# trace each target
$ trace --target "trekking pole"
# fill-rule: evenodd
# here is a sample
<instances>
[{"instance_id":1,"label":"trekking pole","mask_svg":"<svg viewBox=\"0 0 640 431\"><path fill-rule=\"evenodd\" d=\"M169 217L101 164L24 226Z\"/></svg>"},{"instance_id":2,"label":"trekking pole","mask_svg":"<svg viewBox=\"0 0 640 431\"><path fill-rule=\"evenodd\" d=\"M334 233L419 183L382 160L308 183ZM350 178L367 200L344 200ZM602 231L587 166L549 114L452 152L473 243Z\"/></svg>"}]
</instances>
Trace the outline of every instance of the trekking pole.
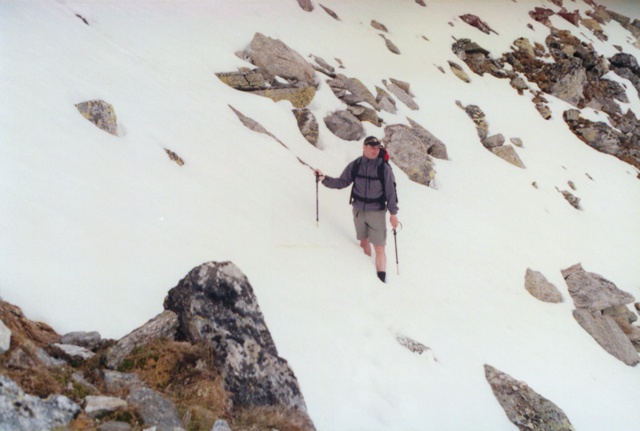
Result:
<instances>
[{"instance_id":1,"label":"trekking pole","mask_svg":"<svg viewBox=\"0 0 640 431\"><path fill-rule=\"evenodd\" d=\"M318 199L319 190L318 192L319 186L319 174L318 172L314 173L316 174L316 225L318 228L319 224L319 197Z\"/></svg>"},{"instance_id":2,"label":"trekking pole","mask_svg":"<svg viewBox=\"0 0 640 431\"><path fill-rule=\"evenodd\" d=\"M397 275L399 275L399 263L398 256L397 237L397 232L395 228L393 230L394 239L395 251L396 259ZM399 224L402 229L402 226L399 222Z\"/></svg>"}]
</instances>

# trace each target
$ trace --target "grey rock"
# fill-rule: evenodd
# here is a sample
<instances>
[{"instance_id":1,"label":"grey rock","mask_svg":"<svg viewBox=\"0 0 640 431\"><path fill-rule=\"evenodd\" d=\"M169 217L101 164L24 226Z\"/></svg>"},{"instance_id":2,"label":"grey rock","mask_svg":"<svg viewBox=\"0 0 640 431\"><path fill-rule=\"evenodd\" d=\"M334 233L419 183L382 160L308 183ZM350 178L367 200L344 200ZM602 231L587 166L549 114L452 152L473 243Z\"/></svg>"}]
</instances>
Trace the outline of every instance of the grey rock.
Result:
<instances>
[{"instance_id":1,"label":"grey rock","mask_svg":"<svg viewBox=\"0 0 640 431\"><path fill-rule=\"evenodd\" d=\"M312 0L298 0L298 3L300 7L304 10L308 12L310 12L314 10L314 7L311 1Z\"/></svg>"},{"instance_id":2,"label":"grey rock","mask_svg":"<svg viewBox=\"0 0 640 431\"><path fill-rule=\"evenodd\" d=\"M509 145L501 145L503 146L494 147L489 150L504 160L519 168L527 168L519 157L513 146Z\"/></svg>"},{"instance_id":3,"label":"grey rock","mask_svg":"<svg viewBox=\"0 0 640 431\"><path fill-rule=\"evenodd\" d=\"M362 102L366 102L372 107L377 109L377 104L376 99L373 95L359 79L346 77L345 75L339 74L333 79L326 81L336 96L349 105L354 105Z\"/></svg>"},{"instance_id":4,"label":"grey rock","mask_svg":"<svg viewBox=\"0 0 640 431\"><path fill-rule=\"evenodd\" d=\"M448 160L448 154L446 145L439 139L425 128L410 118L406 117L408 121L413 133L417 135L424 143L427 149L427 153L431 156L438 159Z\"/></svg>"},{"instance_id":5,"label":"grey rock","mask_svg":"<svg viewBox=\"0 0 640 431\"><path fill-rule=\"evenodd\" d=\"M364 137L365 131L357 117L347 110L341 110L329 114L323 119L326 126L333 134L342 139L350 141L358 141Z\"/></svg>"},{"instance_id":6,"label":"grey rock","mask_svg":"<svg viewBox=\"0 0 640 431\"><path fill-rule=\"evenodd\" d=\"M0 431L23 431L46 430L66 427L81 411L80 407L68 398L61 395L53 395L45 399L27 394L12 380L6 376L0 374Z\"/></svg>"},{"instance_id":7,"label":"grey rock","mask_svg":"<svg viewBox=\"0 0 640 431\"><path fill-rule=\"evenodd\" d=\"M92 418L96 418L107 413L113 412L120 409L125 409L127 406L127 402L120 398L108 396L88 396L84 398L86 403L84 409L85 413Z\"/></svg>"},{"instance_id":8,"label":"grey rock","mask_svg":"<svg viewBox=\"0 0 640 431\"><path fill-rule=\"evenodd\" d=\"M230 427L226 421L222 419L218 419L214 424L211 430L212 431L232 431Z\"/></svg>"},{"instance_id":9,"label":"grey rock","mask_svg":"<svg viewBox=\"0 0 640 431\"><path fill-rule=\"evenodd\" d=\"M510 142L514 145L521 148L523 147L523 142L521 138L513 137L514 138L510 138Z\"/></svg>"},{"instance_id":10,"label":"grey rock","mask_svg":"<svg viewBox=\"0 0 640 431\"><path fill-rule=\"evenodd\" d=\"M561 64L559 66L567 69L563 74L562 78L553 85L550 92L553 95L575 106L578 106L580 101L583 97L583 93L587 80L586 70L582 67L578 61L565 64Z\"/></svg>"},{"instance_id":11,"label":"grey rock","mask_svg":"<svg viewBox=\"0 0 640 431\"><path fill-rule=\"evenodd\" d=\"M136 347L146 344L153 339L160 338L174 339L178 321L176 314L169 311L165 311L147 322L141 327L136 329L121 339L114 345L109 348L105 354L107 368L115 369Z\"/></svg>"},{"instance_id":12,"label":"grey rock","mask_svg":"<svg viewBox=\"0 0 640 431\"><path fill-rule=\"evenodd\" d=\"M389 39L383 34L379 34L385 41L386 46L389 51L395 54L399 55L401 54L399 48Z\"/></svg>"},{"instance_id":13,"label":"grey rock","mask_svg":"<svg viewBox=\"0 0 640 431\"><path fill-rule=\"evenodd\" d=\"M317 147L319 135L319 127L316 119L313 113L307 108L301 109L294 109L293 112L295 117L297 121L298 127L300 131L306 140L313 145Z\"/></svg>"},{"instance_id":14,"label":"grey rock","mask_svg":"<svg viewBox=\"0 0 640 431\"><path fill-rule=\"evenodd\" d=\"M270 38L260 33L256 33L248 48L244 52L245 56L249 58L253 64L266 70L274 75L279 76L291 82L304 82L311 86L316 86L314 69L303 57L280 40Z\"/></svg>"},{"instance_id":15,"label":"grey rock","mask_svg":"<svg viewBox=\"0 0 640 431\"><path fill-rule=\"evenodd\" d=\"M55 358L50 355L44 350L40 348L35 351L35 355L36 359L46 366L48 368L52 368L61 367L68 364L65 360L61 359Z\"/></svg>"},{"instance_id":16,"label":"grey rock","mask_svg":"<svg viewBox=\"0 0 640 431\"><path fill-rule=\"evenodd\" d=\"M125 422L115 421L108 421L99 425L98 428L99 431L131 431L131 425Z\"/></svg>"},{"instance_id":17,"label":"grey rock","mask_svg":"<svg viewBox=\"0 0 640 431\"><path fill-rule=\"evenodd\" d=\"M151 389L145 387L133 388L126 400L126 402L136 408L142 417L146 425L155 427L157 431L182 431L184 430L180 421L175 405L167 399Z\"/></svg>"},{"instance_id":18,"label":"grey rock","mask_svg":"<svg viewBox=\"0 0 640 431\"><path fill-rule=\"evenodd\" d=\"M484 365L485 376L495 395L510 421L517 426L520 431L576 431L565 414L556 404L537 393L525 383L517 380L489 365Z\"/></svg>"},{"instance_id":19,"label":"grey rock","mask_svg":"<svg viewBox=\"0 0 640 431\"><path fill-rule=\"evenodd\" d=\"M603 349L613 356L630 366L634 366L640 363L640 357L637 352L632 343L617 324L612 317L603 315L600 311L592 311L588 309L581 308L573 311L573 315L576 320L595 340Z\"/></svg>"},{"instance_id":20,"label":"grey rock","mask_svg":"<svg viewBox=\"0 0 640 431\"><path fill-rule=\"evenodd\" d=\"M324 6L325 5L320 4L321 8L330 16L335 19L335 20L340 21L340 19L338 15L333 10L329 8Z\"/></svg>"},{"instance_id":21,"label":"grey rock","mask_svg":"<svg viewBox=\"0 0 640 431\"><path fill-rule=\"evenodd\" d=\"M73 381L80 385L85 387L93 392L99 392L99 391L95 386L88 382L80 371L75 371L77 372L72 373L71 377Z\"/></svg>"},{"instance_id":22,"label":"grey rock","mask_svg":"<svg viewBox=\"0 0 640 431\"><path fill-rule=\"evenodd\" d=\"M216 367L223 378L225 386L235 406L280 406L306 412L306 406L297 381L286 360L278 356L277 350L259 307L251 285L239 268L230 262L209 262L192 269L167 295L164 305L166 310L171 310L179 315L180 326L179 331L187 340L198 343L203 342L211 344Z\"/></svg>"},{"instance_id":23,"label":"grey rock","mask_svg":"<svg viewBox=\"0 0 640 431\"><path fill-rule=\"evenodd\" d=\"M102 371L102 378L105 384L107 391L112 392L119 392L124 390L128 391L130 388L143 386L142 382L136 374L132 373L124 373L106 369Z\"/></svg>"},{"instance_id":24,"label":"grey rock","mask_svg":"<svg viewBox=\"0 0 640 431\"><path fill-rule=\"evenodd\" d=\"M640 328L631 324L638 319L638 316L625 306L616 306L618 307L613 307L603 310L603 315L611 317L629 339L636 349L636 350L640 352Z\"/></svg>"},{"instance_id":25,"label":"grey rock","mask_svg":"<svg viewBox=\"0 0 640 431\"><path fill-rule=\"evenodd\" d=\"M394 114L397 112L396 103L392 96L386 91L380 87L376 86L376 103L379 109Z\"/></svg>"},{"instance_id":26,"label":"grey rock","mask_svg":"<svg viewBox=\"0 0 640 431\"><path fill-rule=\"evenodd\" d=\"M117 118L113 106L102 100L90 100L75 105L79 112L86 118L102 130L113 135L117 136Z\"/></svg>"},{"instance_id":27,"label":"grey rock","mask_svg":"<svg viewBox=\"0 0 640 431\"><path fill-rule=\"evenodd\" d=\"M429 149L428 145L422 137L411 127L404 125L393 125L385 127L385 135L383 141L389 150L392 161L413 181L428 186L435 176L435 171L432 160L429 154Z\"/></svg>"},{"instance_id":28,"label":"grey rock","mask_svg":"<svg viewBox=\"0 0 640 431\"><path fill-rule=\"evenodd\" d=\"M66 359L71 360L77 360L77 359L85 361L95 356L95 353L83 347L67 344L54 343L51 346L54 351L60 356Z\"/></svg>"},{"instance_id":29,"label":"grey rock","mask_svg":"<svg viewBox=\"0 0 640 431\"><path fill-rule=\"evenodd\" d=\"M525 287L528 292L536 298L544 302L554 303L558 303L562 302L562 296L557 287L547 280L542 273L528 268L525 275Z\"/></svg>"},{"instance_id":30,"label":"grey rock","mask_svg":"<svg viewBox=\"0 0 640 431\"><path fill-rule=\"evenodd\" d=\"M99 347L102 341L101 336L97 331L85 332L78 331L76 332L71 332L66 334L61 337L60 342L62 344L74 345L83 347L90 350L93 350Z\"/></svg>"},{"instance_id":31,"label":"grey rock","mask_svg":"<svg viewBox=\"0 0 640 431\"><path fill-rule=\"evenodd\" d=\"M481 142L485 148L490 149L500 146L502 146L505 142L505 137L501 134L495 134L497 135L493 135L481 140Z\"/></svg>"},{"instance_id":32,"label":"grey rock","mask_svg":"<svg viewBox=\"0 0 640 431\"><path fill-rule=\"evenodd\" d=\"M383 83L389 92L391 92L395 97L412 110L419 110L419 107L413 98L408 90L395 81L393 80L389 83L385 80L383 80Z\"/></svg>"},{"instance_id":33,"label":"grey rock","mask_svg":"<svg viewBox=\"0 0 640 431\"><path fill-rule=\"evenodd\" d=\"M10 347L11 336L11 332L7 326L0 319L0 355L8 351Z\"/></svg>"},{"instance_id":34,"label":"grey rock","mask_svg":"<svg viewBox=\"0 0 640 431\"><path fill-rule=\"evenodd\" d=\"M19 347L13 349L9 355L8 361L8 365L12 368L23 369L27 369L37 367L39 364L21 348Z\"/></svg>"},{"instance_id":35,"label":"grey rock","mask_svg":"<svg viewBox=\"0 0 640 431\"><path fill-rule=\"evenodd\" d=\"M600 275L585 271L580 263L561 271L568 286L568 290L577 309L587 309L591 311L601 311L608 308L628 304L634 302L634 296L617 288L614 283L610 282Z\"/></svg>"}]
</instances>

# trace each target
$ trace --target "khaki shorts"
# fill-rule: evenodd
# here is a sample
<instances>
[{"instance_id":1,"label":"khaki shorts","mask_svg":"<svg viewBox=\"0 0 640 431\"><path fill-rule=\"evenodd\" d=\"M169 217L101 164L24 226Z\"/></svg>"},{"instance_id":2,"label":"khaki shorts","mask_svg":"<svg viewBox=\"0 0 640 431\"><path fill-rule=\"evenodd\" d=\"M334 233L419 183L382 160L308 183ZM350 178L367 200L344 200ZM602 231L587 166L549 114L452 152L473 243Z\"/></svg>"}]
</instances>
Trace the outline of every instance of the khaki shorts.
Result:
<instances>
[{"instance_id":1,"label":"khaki shorts","mask_svg":"<svg viewBox=\"0 0 640 431\"><path fill-rule=\"evenodd\" d=\"M386 245L386 241L387 233L385 215L386 217L386 210L376 211L370 211L360 210L352 208L354 224L358 241L368 238L373 245L380 246Z\"/></svg>"}]
</instances>

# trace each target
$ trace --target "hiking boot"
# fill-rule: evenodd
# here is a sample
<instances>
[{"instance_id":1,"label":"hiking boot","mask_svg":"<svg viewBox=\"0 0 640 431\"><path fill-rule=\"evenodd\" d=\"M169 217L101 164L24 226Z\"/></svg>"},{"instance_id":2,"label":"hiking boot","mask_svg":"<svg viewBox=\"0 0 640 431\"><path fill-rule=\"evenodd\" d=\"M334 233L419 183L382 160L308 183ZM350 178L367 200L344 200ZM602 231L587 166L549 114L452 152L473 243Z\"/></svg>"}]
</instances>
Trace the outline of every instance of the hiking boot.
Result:
<instances>
[{"instance_id":1,"label":"hiking boot","mask_svg":"<svg viewBox=\"0 0 640 431\"><path fill-rule=\"evenodd\" d=\"M386 272L382 271L380 271L376 273L378 277L384 284L386 281Z\"/></svg>"}]
</instances>

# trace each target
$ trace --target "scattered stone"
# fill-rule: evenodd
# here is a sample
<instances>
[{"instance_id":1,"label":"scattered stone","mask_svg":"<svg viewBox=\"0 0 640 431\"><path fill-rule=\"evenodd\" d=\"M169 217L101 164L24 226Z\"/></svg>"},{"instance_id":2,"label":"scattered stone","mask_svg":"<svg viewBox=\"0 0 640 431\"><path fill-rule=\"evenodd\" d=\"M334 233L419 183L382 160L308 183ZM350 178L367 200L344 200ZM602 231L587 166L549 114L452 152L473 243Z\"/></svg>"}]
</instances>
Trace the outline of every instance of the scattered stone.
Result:
<instances>
[{"instance_id":1,"label":"scattered stone","mask_svg":"<svg viewBox=\"0 0 640 431\"><path fill-rule=\"evenodd\" d=\"M88 332L80 331L72 332L66 334L61 337L60 342L62 344L69 344L83 347L90 350L94 350L100 347L102 341L101 336L97 331Z\"/></svg>"},{"instance_id":2,"label":"scattered stone","mask_svg":"<svg viewBox=\"0 0 640 431\"><path fill-rule=\"evenodd\" d=\"M68 398L61 395L53 395L43 399L25 393L15 382L5 375L0 374L0 419L0 431L23 431L46 430L58 428L66 428L73 419L78 415L81 410L79 406Z\"/></svg>"},{"instance_id":3,"label":"scattered stone","mask_svg":"<svg viewBox=\"0 0 640 431\"><path fill-rule=\"evenodd\" d=\"M107 421L98 426L98 431L131 431L131 426L127 422L113 421Z\"/></svg>"},{"instance_id":4,"label":"scattered stone","mask_svg":"<svg viewBox=\"0 0 640 431\"><path fill-rule=\"evenodd\" d=\"M365 131L357 117L347 110L340 110L335 112L331 113L324 117L324 122L327 127L333 134L342 139L350 141L358 141L364 137Z\"/></svg>"},{"instance_id":5,"label":"scattered stone","mask_svg":"<svg viewBox=\"0 0 640 431\"><path fill-rule=\"evenodd\" d=\"M557 287L547 280L542 273L532 270L528 268L525 275L525 287L528 292L536 298L544 302L554 303L558 303L562 302L562 296Z\"/></svg>"},{"instance_id":6,"label":"scattered stone","mask_svg":"<svg viewBox=\"0 0 640 431\"><path fill-rule=\"evenodd\" d=\"M308 12L310 12L314 10L314 7L311 1L312 0L298 0L298 3L300 7L304 10Z\"/></svg>"},{"instance_id":7,"label":"scattered stone","mask_svg":"<svg viewBox=\"0 0 640 431\"><path fill-rule=\"evenodd\" d=\"M79 363L91 359L96 355L92 351L80 346L65 344L55 343L50 346L51 351L58 357L63 359L68 362L73 363Z\"/></svg>"},{"instance_id":8,"label":"scattered stone","mask_svg":"<svg viewBox=\"0 0 640 431\"><path fill-rule=\"evenodd\" d=\"M84 410L87 415L94 419L102 415L121 409L125 409L127 406L127 402L120 398L108 396L88 396L84 398L86 403L84 409Z\"/></svg>"},{"instance_id":9,"label":"scattered stone","mask_svg":"<svg viewBox=\"0 0 640 431\"><path fill-rule=\"evenodd\" d=\"M341 21L339 17L333 10L321 4L320 5L325 11L328 14L333 18L338 21Z\"/></svg>"},{"instance_id":10,"label":"scattered stone","mask_svg":"<svg viewBox=\"0 0 640 431\"><path fill-rule=\"evenodd\" d=\"M90 100L75 105L79 112L86 118L102 130L115 136L117 136L117 118L113 106L102 100Z\"/></svg>"},{"instance_id":11,"label":"scattered stone","mask_svg":"<svg viewBox=\"0 0 640 431\"><path fill-rule=\"evenodd\" d=\"M598 274L585 271L581 264L579 263L562 270L562 274L566 281L569 293L574 301L574 305L579 309L586 309L590 311L601 311L608 308L633 303L635 298L630 294L621 290L613 283Z\"/></svg>"},{"instance_id":12,"label":"scattered stone","mask_svg":"<svg viewBox=\"0 0 640 431\"><path fill-rule=\"evenodd\" d=\"M478 29L484 33L489 34L492 32L498 35L498 33L490 27L483 21L477 16L472 14L464 14L459 17L466 23Z\"/></svg>"},{"instance_id":13,"label":"scattered stone","mask_svg":"<svg viewBox=\"0 0 640 431\"><path fill-rule=\"evenodd\" d=\"M144 345L153 339L160 338L174 339L176 330L178 326L178 316L173 312L166 310L149 321L139 328L136 329L121 339L107 350L105 356L106 366L114 370L136 347Z\"/></svg>"},{"instance_id":14,"label":"scattered stone","mask_svg":"<svg viewBox=\"0 0 640 431\"><path fill-rule=\"evenodd\" d=\"M385 41L386 46L388 50L395 54L400 55L400 51L396 45L389 39L383 34L380 34L380 35Z\"/></svg>"},{"instance_id":15,"label":"scattered stone","mask_svg":"<svg viewBox=\"0 0 640 431\"><path fill-rule=\"evenodd\" d=\"M299 129L306 140L313 145L317 147L319 135L319 127L316 119L313 113L307 108L301 109L294 109L293 112L296 119Z\"/></svg>"},{"instance_id":16,"label":"scattered stone","mask_svg":"<svg viewBox=\"0 0 640 431\"><path fill-rule=\"evenodd\" d=\"M493 135L481 140L481 142L485 148L486 148L490 150L496 147L502 146L505 142L505 137L501 134L495 134L497 135Z\"/></svg>"},{"instance_id":17,"label":"scattered stone","mask_svg":"<svg viewBox=\"0 0 640 431\"><path fill-rule=\"evenodd\" d=\"M126 403L130 404L137 409L144 421L145 425L153 427L158 431L184 431L175 406L172 402L151 389L144 387L139 387L133 389L127 398Z\"/></svg>"},{"instance_id":18,"label":"scattered stone","mask_svg":"<svg viewBox=\"0 0 640 431\"><path fill-rule=\"evenodd\" d=\"M383 83L388 90L399 100L408 107L413 110L417 110L420 108L413 99L413 97L408 90L405 90L406 87L398 83L400 82L392 79L390 83L383 79Z\"/></svg>"},{"instance_id":19,"label":"scattered stone","mask_svg":"<svg viewBox=\"0 0 640 431\"><path fill-rule=\"evenodd\" d=\"M11 332L7 326L0 319L0 355L8 351L10 347L11 336Z\"/></svg>"},{"instance_id":20,"label":"scattered stone","mask_svg":"<svg viewBox=\"0 0 640 431\"><path fill-rule=\"evenodd\" d=\"M425 0L415 0L417 4L419 4L421 6L426 7L426 5L424 1Z\"/></svg>"},{"instance_id":21,"label":"scattered stone","mask_svg":"<svg viewBox=\"0 0 640 431\"><path fill-rule=\"evenodd\" d=\"M524 169L527 168L519 157L513 146L509 145L501 145L503 146L494 147L490 149L490 151L504 160L515 166Z\"/></svg>"},{"instance_id":22,"label":"scattered stone","mask_svg":"<svg viewBox=\"0 0 640 431\"><path fill-rule=\"evenodd\" d=\"M295 376L285 360L278 356L277 350L259 307L251 285L239 268L230 262L209 262L194 268L167 295L164 306L179 316L179 333L181 337L196 343L210 343L215 364L224 380L225 385L235 406L241 407L256 406L280 406L306 413L306 406Z\"/></svg>"},{"instance_id":23,"label":"scattered stone","mask_svg":"<svg viewBox=\"0 0 640 431\"><path fill-rule=\"evenodd\" d=\"M613 307L603 310L603 315L611 317L629 339L638 352L640 352L640 328L631 324L638 320L638 316L631 311L627 306L616 306L618 307Z\"/></svg>"},{"instance_id":24,"label":"scattered stone","mask_svg":"<svg viewBox=\"0 0 640 431\"><path fill-rule=\"evenodd\" d=\"M259 123L251 118L246 116L232 106L228 105L233 112L235 113L242 123L246 127L253 131L260 133L265 134L275 140L281 145L286 148L288 148L286 144L285 144L274 135L271 133Z\"/></svg>"},{"instance_id":25,"label":"scattered stone","mask_svg":"<svg viewBox=\"0 0 640 431\"><path fill-rule=\"evenodd\" d=\"M323 69L323 73L330 75L334 74L335 70L336 69L332 66L322 58L317 56L312 56L317 65Z\"/></svg>"},{"instance_id":26,"label":"scattered stone","mask_svg":"<svg viewBox=\"0 0 640 431\"><path fill-rule=\"evenodd\" d=\"M431 349L423 344L416 341L404 335L399 334L395 336L398 343L412 352L420 355L425 352L431 350Z\"/></svg>"},{"instance_id":27,"label":"scattered stone","mask_svg":"<svg viewBox=\"0 0 640 431\"><path fill-rule=\"evenodd\" d=\"M520 431L529 431L533 430L546 431L576 431L563 411L551 401L538 394L525 383L517 380L489 365L484 365L485 376L492 389L494 394L511 422L517 426Z\"/></svg>"},{"instance_id":28,"label":"scattered stone","mask_svg":"<svg viewBox=\"0 0 640 431\"><path fill-rule=\"evenodd\" d=\"M510 137L510 142L514 145L521 148L523 147L523 142L521 138L513 137L511 139Z\"/></svg>"},{"instance_id":29,"label":"scattered stone","mask_svg":"<svg viewBox=\"0 0 640 431\"><path fill-rule=\"evenodd\" d=\"M174 152L166 148L164 148L165 151L171 160L175 162L180 166L183 166L184 164L184 160Z\"/></svg>"},{"instance_id":30,"label":"scattered stone","mask_svg":"<svg viewBox=\"0 0 640 431\"><path fill-rule=\"evenodd\" d=\"M388 32L387 27L375 20L372 20L370 24L371 26L377 30Z\"/></svg>"},{"instance_id":31,"label":"scattered stone","mask_svg":"<svg viewBox=\"0 0 640 431\"><path fill-rule=\"evenodd\" d=\"M81 15L76 13L75 16L81 20L83 21L83 23L89 26L89 24L88 20Z\"/></svg>"},{"instance_id":32,"label":"scattered stone","mask_svg":"<svg viewBox=\"0 0 640 431\"><path fill-rule=\"evenodd\" d=\"M581 210L581 208L580 203L581 199L577 197L570 192L566 190L559 191L567 201L572 206L576 209Z\"/></svg>"},{"instance_id":33,"label":"scattered stone","mask_svg":"<svg viewBox=\"0 0 640 431\"><path fill-rule=\"evenodd\" d=\"M594 311L584 308L580 308L573 311L573 315L576 320L596 341L603 349L613 356L630 366L634 366L640 363L640 357L629 339L622 330L610 316L605 316L599 311Z\"/></svg>"},{"instance_id":34,"label":"scattered stone","mask_svg":"<svg viewBox=\"0 0 640 431\"><path fill-rule=\"evenodd\" d=\"M232 431L230 427L226 421L222 419L218 419L214 424L211 430L212 431Z\"/></svg>"},{"instance_id":35,"label":"scattered stone","mask_svg":"<svg viewBox=\"0 0 640 431\"><path fill-rule=\"evenodd\" d=\"M467 74L462 68L462 67L455 63L451 61L448 61L451 70L454 74L456 76L463 81L467 83L471 83L471 80Z\"/></svg>"}]
</instances>

